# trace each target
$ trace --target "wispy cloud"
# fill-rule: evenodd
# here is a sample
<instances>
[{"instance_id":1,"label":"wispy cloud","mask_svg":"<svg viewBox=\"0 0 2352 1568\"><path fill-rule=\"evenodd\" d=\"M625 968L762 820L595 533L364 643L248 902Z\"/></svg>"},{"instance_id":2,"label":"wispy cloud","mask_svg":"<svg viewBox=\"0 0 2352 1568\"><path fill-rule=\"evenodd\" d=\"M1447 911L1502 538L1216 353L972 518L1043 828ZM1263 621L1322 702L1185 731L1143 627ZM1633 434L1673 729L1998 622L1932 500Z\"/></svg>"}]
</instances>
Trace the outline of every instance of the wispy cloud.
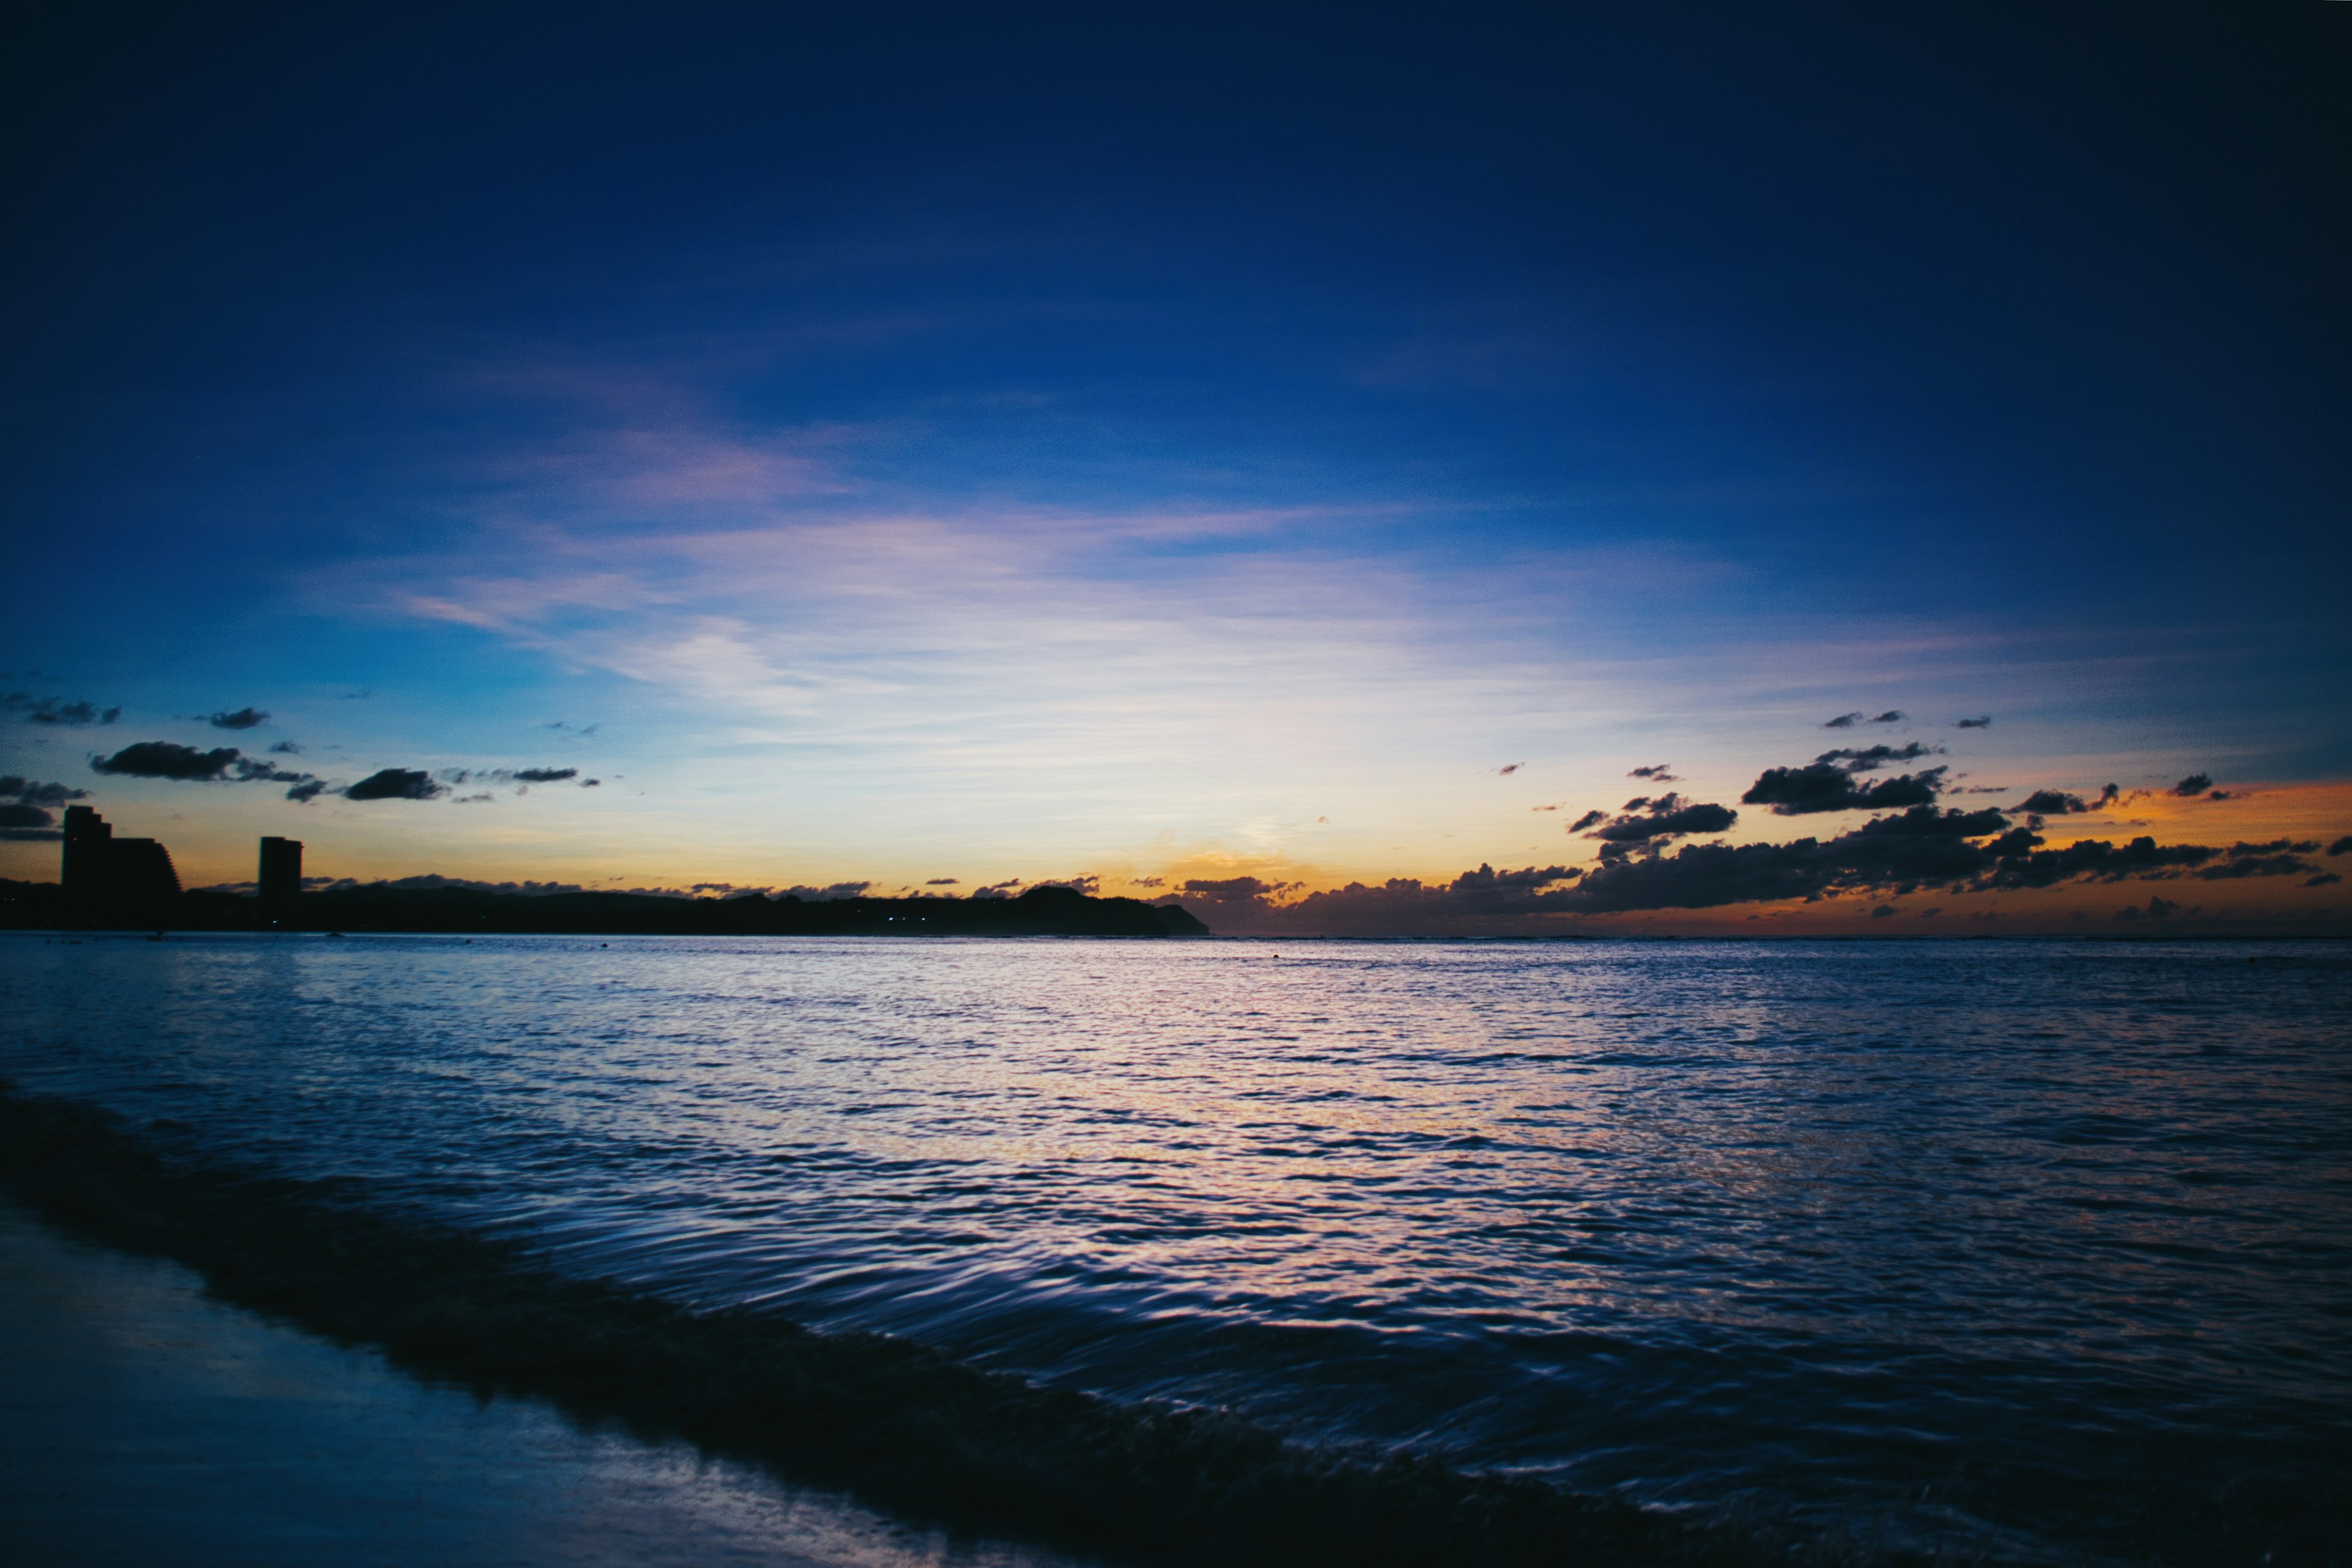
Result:
<instances>
[{"instance_id":1,"label":"wispy cloud","mask_svg":"<svg viewBox=\"0 0 2352 1568\"><path fill-rule=\"evenodd\" d=\"M792 793L796 809L933 854L1013 831L1068 833L1067 853L1138 852L1158 834L1182 845L1277 854L1302 832L1359 866L1405 843L1433 854L1433 813L1529 818L1509 788L1538 776L1549 797L1613 774L1736 791L1746 778L1712 777L1733 749L1820 721L1865 669L1874 692L1955 710L2015 689L1953 689L1951 670L2011 660L2019 680L2044 681L2064 659L2004 653L1983 629L1850 617L1826 636L1816 621L1757 619L1727 636L1716 611L1749 600L1738 570L1692 551L1554 543L1451 553L1443 500L1253 506L1147 496L1093 507L917 493L874 457L910 438L905 426L743 427L625 378L572 396L593 416L541 451L482 465L459 509L470 524L428 549L344 563L308 579L309 607L467 628L643 699L691 741L658 758L629 752L630 787ZM1628 614L1622 584L1633 575L1686 608L1679 621ZM1487 763L1488 793L1474 801L1459 759L1501 754L1517 773ZM1900 723L1903 711L1882 702L1842 715L1836 728ZM1525 828L1496 826L1496 852L1528 853ZM1675 774L1649 760L1671 745L1685 759Z\"/></svg>"}]
</instances>

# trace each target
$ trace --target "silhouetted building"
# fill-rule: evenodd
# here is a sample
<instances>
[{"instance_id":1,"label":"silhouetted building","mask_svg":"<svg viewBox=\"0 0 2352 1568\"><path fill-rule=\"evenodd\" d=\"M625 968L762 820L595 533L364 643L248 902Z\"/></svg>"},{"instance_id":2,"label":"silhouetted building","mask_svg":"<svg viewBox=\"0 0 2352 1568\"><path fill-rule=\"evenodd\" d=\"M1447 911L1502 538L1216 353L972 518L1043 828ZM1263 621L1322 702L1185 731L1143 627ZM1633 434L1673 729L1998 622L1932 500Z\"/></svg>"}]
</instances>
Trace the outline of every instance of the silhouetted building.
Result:
<instances>
[{"instance_id":1,"label":"silhouetted building","mask_svg":"<svg viewBox=\"0 0 2352 1568\"><path fill-rule=\"evenodd\" d=\"M182 888L167 849L152 838L115 838L111 827L92 807L68 806L66 813L62 850L61 879L67 898L78 900L151 900L177 897Z\"/></svg>"},{"instance_id":2,"label":"silhouetted building","mask_svg":"<svg viewBox=\"0 0 2352 1568\"><path fill-rule=\"evenodd\" d=\"M301 889L302 841L276 837L264 837L259 841L258 887L260 896L264 900L287 901L294 900Z\"/></svg>"},{"instance_id":3,"label":"silhouetted building","mask_svg":"<svg viewBox=\"0 0 2352 1568\"><path fill-rule=\"evenodd\" d=\"M144 900L176 897L183 889L167 849L153 838L119 838L111 841L111 873L115 897Z\"/></svg>"},{"instance_id":4,"label":"silhouetted building","mask_svg":"<svg viewBox=\"0 0 2352 1568\"><path fill-rule=\"evenodd\" d=\"M113 830L92 807L70 805L65 811L63 827L61 885L68 898L93 898L105 896Z\"/></svg>"}]
</instances>

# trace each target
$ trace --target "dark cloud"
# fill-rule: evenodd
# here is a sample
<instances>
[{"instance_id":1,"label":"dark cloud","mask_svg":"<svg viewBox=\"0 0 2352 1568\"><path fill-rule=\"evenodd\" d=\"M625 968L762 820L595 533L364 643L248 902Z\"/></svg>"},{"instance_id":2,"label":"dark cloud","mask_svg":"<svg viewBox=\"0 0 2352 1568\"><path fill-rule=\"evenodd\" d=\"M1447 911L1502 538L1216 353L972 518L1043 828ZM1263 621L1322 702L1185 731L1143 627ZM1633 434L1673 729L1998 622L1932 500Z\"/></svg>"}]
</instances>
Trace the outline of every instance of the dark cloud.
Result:
<instances>
[{"instance_id":1,"label":"dark cloud","mask_svg":"<svg viewBox=\"0 0 2352 1568\"><path fill-rule=\"evenodd\" d=\"M517 785L517 795L527 794L530 784L565 782L578 777L580 770L575 767L532 767L521 769L481 769L452 768L441 770L436 776L441 783L453 786L461 786L470 784L511 784ZM603 781L597 777L580 780L580 787L601 787Z\"/></svg>"},{"instance_id":2,"label":"dark cloud","mask_svg":"<svg viewBox=\"0 0 2352 1568\"><path fill-rule=\"evenodd\" d=\"M12 692L0 696L0 710L24 712L26 722L70 727L113 724L119 721L123 711L120 706L101 710L87 700L68 702L57 697L35 698L25 692Z\"/></svg>"},{"instance_id":3,"label":"dark cloud","mask_svg":"<svg viewBox=\"0 0 2352 1568\"><path fill-rule=\"evenodd\" d=\"M1034 885L1039 887L1055 887L1069 889L1092 897L1099 894L1100 876L1094 874L1082 874L1075 877L1061 879L1048 879Z\"/></svg>"},{"instance_id":4,"label":"dark cloud","mask_svg":"<svg viewBox=\"0 0 2352 1568\"><path fill-rule=\"evenodd\" d=\"M46 828L53 826L55 820L49 810L38 805L22 803L0 804L0 828L24 829L28 828Z\"/></svg>"},{"instance_id":5,"label":"dark cloud","mask_svg":"<svg viewBox=\"0 0 2352 1568\"><path fill-rule=\"evenodd\" d=\"M1507 776L1518 771L1523 764L1514 763L1499 767L1496 771L1499 775Z\"/></svg>"},{"instance_id":6,"label":"dark cloud","mask_svg":"<svg viewBox=\"0 0 2352 1568\"><path fill-rule=\"evenodd\" d=\"M2179 903L2152 894L2145 909L2136 906L2128 905L2116 911L2116 919L2164 919L2171 916L2180 909Z\"/></svg>"},{"instance_id":7,"label":"dark cloud","mask_svg":"<svg viewBox=\"0 0 2352 1568\"><path fill-rule=\"evenodd\" d=\"M207 716L207 721L214 727L226 730L243 731L257 727L270 720L270 713L248 706L235 711L217 711Z\"/></svg>"},{"instance_id":8,"label":"dark cloud","mask_svg":"<svg viewBox=\"0 0 2352 1568\"><path fill-rule=\"evenodd\" d=\"M232 763L231 773L236 782L279 782L297 784L311 782L315 776L308 773L286 769L259 758L241 758Z\"/></svg>"},{"instance_id":9,"label":"dark cloud","mask_svg":"<svg viewBox=\"0 0 2352 1568\"><path fill-rule=\"evenodd\" d=\"M1822 728L1843 730L1853 728L1859 724L1890 724L1903 721L1906 716L1903 711L1890 710L1873 716L1855 710L1836 717L1822 723Z\"/></svg>"},{"instance_id":10,"label":"dark cloud","mask_svg":"<svg viewBox=\"0 0 2352 1568\"><path fill-rule=\"evenodd\" d=\"M1577 889L1573 906L1586 912L1601 913L1670 908L1704 908L1741 902L1817 899L1830 893L1883 889L1904 893L1918 886L1945 884L1983 873L1996 859L1988 849L1969 840L2011 833L2008 819L1997 811L1942 812L1923 805L1897 816L1879 819L1825 843L1810 837L1787 845L1685 845L1676 854L1606 862Z\"/></svg>"},{"instance_id":11,"label":"dark cloud","mask_svg":"<svg viewBox=\"0 0 2352 1568\"><path fill-rule=\"evenodd\" d=\"M1295 883L1269 883L1253 875L1228 879L1192 879L1183 883L1182 891L1195 900L1204 900L1213 905L1244 904L1272 899L1298 886Z\"/></svg>"},{"instance_id":12,"label":"dark cloud","mask_svg":"<svg viewBox=\"0 0 2352 1568\"><path fill-rule=\"evenodd\" d=\"M446 793L448 787L437 782L425 771L386 768L341 791L346 798L355 801L394 800L430 800Z\"/></svg>"},{"instance_id":13,"label":"dark cloud","mask_svg":"<svg viewBox=\"0 0 2352 1568\"><path fill-rule=\"evenodd\" d=\"M2301 857L2318 851L2317 841L2298 841L2283 838L2261 844L2237 843L2222 852L2223 858L2195 872L2200 879L2219 880L2317 872L2317 867Z\"/></svg>"},{"instance_id":14,"label":"dark cloud","mask_svg":"<svg viewBox=\"0 0 2352 1568\"><path fill-rule=\"evenodd\" d=\"M1575 834L1606 820L1608 814L1597 809L1584 813L1566 829L1570 834Z\"/></svg>"},{"instance_id":15,"label":"dark cloud","mask_svg":"<svg viewBox=\"0 0 2352 1568\"><path fill-rule=\"evenodd\" d=\"M2343 879L2339 873L2329 871L2324 871L2311 877L2301 885L2307 888L2315 888L2340 882Z\"/></svg>"},{"instance_id":16,"label":"dark cloud","mask_svg":"<svg viewBox=\"0 0 2352 1568\"><path fill-rule=\"evenodd\" d=\"M2046 889L2064 884L2191 879L2216 881L2320 873L2308 859L2317 841L2279 840L2228 846L2160 845L2147 836L2120 844L2089 839L2053 849L2032 826L2020 826L2000 808L1957 809L1925 801L1827 839L1809 837L1786 844L1688 843L1671 849L1660 839L1605 840L1601 863L1586 874L1560 867L1499 872L1485 866L1439 886L1396 879L1377 887L1358 883L1283 902L1297 888L1253 876L1189 880L1180 900L1220 931L1297 931L1365 935L1487 929L1516 917L1619 914L1762 902L1806 902L1864 893L1887 900L1921 891L1959 894ZM1632 802L1622 816L1632 826L1699 808L1672 797ZM2158 898L2154 913L2137 911L2133 918L2160 918L2174 907Z\"/></svg>"},{"instance_id":17,"label":"dark cloud","mask_svg":"<svg viewBox=\"0 0 2352 1568\"><path fill-rule=\"evenodd\" d=\"M1895 917L1899 912L1894 905L1882 903L1872 910L1870 913L1872 919L1883 919Z\"/></svg>"},{"instance_id":18,"label":"dark cloud","mask_svg":"<svg viewBox=\"0 0 2352 1568\"><path fill-rule=\"evenodd\" d=\"M1890 763L1910 762L1930 754L1940 754L1942 749L1914 742L1900 747L1880 744L1860 749L1835 749L1821 754L1816 760L1817 763L1836 763L1851 773L1873 772Z\"/></svg>"},{"instance_id":19,"label":"dark cloud","mask_svg":"<svg viewBox=\"0 0 2352 1568\"><path fill-rule=\"evenodd\" d=\"M2164 847L2145 837L2121 846L2096 839L2046 850L2039 836L2014 826L1999 810L1942 811L1922 805L1826 841L1806 838L1789 845L1685 846L1676 854L1606 862L1577 889L1568 904L1591 912L1703 907L1760 900L1812 900L1838 894L1940 886L1955 892L2046 888L2066 882L2196 876L2221 879L2275 876L2313 869L2294 852L2309 847L2284 842L2219 848L2190 845Z\"/></svg>"},{"instance_id":20,"label":"dark cloud","mask_svg":"<svg viewBox=\"0 0 2352 1568\"><path fill-rule=\"evenodd\" d=\"M1989 714L1971 718L1965 718L1957 721L1955 727L1960 729L1988 729L1993 721Z\"/></svg>"},{"instance_id":21,"label":"dark cloud","mask_svg":"<svg viewBox=\"0 0 2352 1568\"><path fill-rule=\"evenodd\" d=\"M2333 857L2352 853L2352 835L2347 835L2338 838L2327 846L2326 852L2328 856Z\"/></svg>"},{"instance_id":22,"label":"dark cloud","mask_svg":"<svg viewBox=\"0 0 2352 1568\"><path fill-rule=\"evenodd\" d=\"M302 749L299 744L290 740L282 740L268 748L269 752L276 754L297 755L301 754Z\"/></svg>"},{"instance_id":23,"label":"dark cloud","mask_svg":"<svg viewBox=\"0 0 2352 1568\"><path fill-rule=\"evenodd\" d=\"M1626 776L1658 783L1680 782L1679 778L1670 773L1671 764L1657 764L1639 767L1630 771Z\"/></svg>"},{"instance_id":24,"label":"dark cloud","mask_svg":"<svg viewBox=\"0 0 2352 1568\"><path fill-rule=\"evenodd\" d=\"M226 747L201 752L191 746L171 742L145 742L126 746L110 757L92 757L91 768L102 773L197 782L226 780L229 769L242 758L238 748Z\"/></svg>"},{"instance_id":25,"label":"dark cloud","mask_svg":"<svg viewBox=\"0 0 2352 1568\"><path fill-rule=\"evenodd\" d=\"M0 775L0 797L13 797L18 804L50 806L60 805L70 801L89 798L89 791L67 786L59 783L44 783L16 775Z\"/></svg>"},{"instance_id":26,"label":"dark cloud","mask_svg":"<svg viewBox=\"0 0 2352 1568\"><path fill-rule=\"evenodd\" d=\"M1583 872L1559 866L1499 871L1484 865L1446 883L1431 886L1411 879L1392 879L1379 886L1358 883L1310 894L1290 905L1276 901L1281 894L1296 889L1296 883L1271 883L1255 877L1188 880L1178 901L1227 931L1283 931L1368 935L1445 928L1450 925L1564 911L1564 899Z\"/></svg>"},{"instance_id":27,"label":"dark cloud","mask_svg":"<svg viewBox=\"0 0 2352 1568\"><path fill-rule=\"evenodd\" d=\"M2088 813L2094 808L2078 795L2050 790L2042 790L2030 795L2026 800L2009 809L2013 813L2045 816Z\"/></svg>"},{"instance_id":28,"label":"dark cloud","mask_svg":"<svg viewBox=\"0 0 2352 1568\"><path fill-rule=\"evenodd\" d=\"M1933 804L1944 788L1947 767L1940 766L1865 785L1858 784L1853 772L1835 762L1818 761L1802 768L1769 768L1741 797L1743 804L1769 805L1776 816L1789 816L1836 811L1902 808Z\"/></svg>"},{"instance_id":29,"label":"dark cloud","mask_svg":"<svg viewBox=\"0 0 2352 1568\"><path fill-rule=\"evenodd\" d=\"M936 878L927 879L924 885L932 887L951 886L960 885L960 879L952 877Z\"/></svg>"},{"instance_id":30,"label":"dark cloud","mask_svg":"<svg viewBox=\"0 0 2352 1568\"><path fill-rule=\"evenodd\" d=\"M110 757L91 757L92 770L110 774L165 779L182 782L281 782L301 787L316 784L313 774L285 769L260 758L247 757L236 747L224 747L203 751L175 742L145 742L125 747ZM314 788L306 795L289 791L289 799L307 799L318 792Z\"/></svg>"},{"instance_id":31,"label":"dark cloud","mask_svg":"<svg viewBox=\"0 0 2352 1568\"><path fill-rule=\"evenodd\" d=\"M2184 777L2173 786L2171 792L2176 796L2191 797L2205 794L2213 784L2210 775L2200 773Z\"/></svg>"},{"instance_id":32,"label":"dark cloud","mask_svg":"<svg viewBox=\"0 0 2352 1568\"><path fill-rule=\"evenodd\" d=\"M1716 833L1727 830L1737 821L1737 813L1718 804L1690 802L1673 793L1658 797L1636 797L1627 803L1618 815L1601 822L1583 837L1601 842L1604 861L1688 835Z\"/></svg>"},{"instance_id":33,"label":"dark cloud","mask_svg":"<svg viewBox=\"0 0 2352 1568\"><path fill-rule=\"evenodd\" d=\"M595 734L601 728L601 721L589 723L583 726L575 726L562 721L549 722L545 727L554 731L563 731L581 736L590 736Z\"/></svg>"},{"instance_id":34,"label":"dark cloud","mask_svg":"<svg viewBox=\"0 0 2352 1568\"><path fill-rule=\"evenodd\" d=\"M289 801L306 805L329 788L324 781L313 778L295 785L288 790L285 798Z\"/></svg>"},{"instance_id":35,"label":"dark cloud","mask_svg":"<svg viewBox=\"0 0 2352 1568\"><path fill-rule=\"evenodd\" d=\"M1980 889L2015 889L2045 888L2077 879L2112 882L2136 877L2176 875L2210 860L2219 851L2201 846L2158 847L2152 837L2141 837L2120 847L2103 840L2084 840L2057 850L2032 849L2029 852L2006 855L1970 885ZM2041 840L2019 828L2010 837Z\"/></svg>"},{"instance_id":36,"label":"dark cloud","mask_svg":"<svg viewBox=\"0 0 2352 1568\"><path fill-rule=\"evenodd\" d=\"M807 901L836 900L862 897L873 884L869 881L845 881L821 887L799 885L781 889L777 897L793 897Z\"/></svg>"}]
</instances>

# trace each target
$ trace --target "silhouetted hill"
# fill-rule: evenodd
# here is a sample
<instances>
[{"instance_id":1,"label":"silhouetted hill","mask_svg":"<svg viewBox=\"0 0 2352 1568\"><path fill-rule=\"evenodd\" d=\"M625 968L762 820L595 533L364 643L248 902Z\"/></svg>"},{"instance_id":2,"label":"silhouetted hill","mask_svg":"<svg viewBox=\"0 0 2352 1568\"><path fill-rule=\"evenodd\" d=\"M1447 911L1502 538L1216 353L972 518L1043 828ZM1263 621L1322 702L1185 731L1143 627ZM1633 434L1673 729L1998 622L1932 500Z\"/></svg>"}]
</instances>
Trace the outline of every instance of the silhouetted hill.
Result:
<instances>
[{"instance_id":1,"label":"silhouetted hill","mask_svg":"<svg viewBox=\"0 0 2352 1568\"><path fill-rule=\"evenodd\" d=\"M0 881L0 924L17 929L276 930L467 933L1055 936L1156 937L1208 935L1208 927L1180 908L1120 898L1097 898L1066 888L1040 887L1011 899L848 899L813 900L751 894L712 900L605 892L530 895L458 888L412 889L364 886L304 894L289 910L234 894L195 891L168 900L75 906L56 884Z\"/></svg>"}]
</instances>

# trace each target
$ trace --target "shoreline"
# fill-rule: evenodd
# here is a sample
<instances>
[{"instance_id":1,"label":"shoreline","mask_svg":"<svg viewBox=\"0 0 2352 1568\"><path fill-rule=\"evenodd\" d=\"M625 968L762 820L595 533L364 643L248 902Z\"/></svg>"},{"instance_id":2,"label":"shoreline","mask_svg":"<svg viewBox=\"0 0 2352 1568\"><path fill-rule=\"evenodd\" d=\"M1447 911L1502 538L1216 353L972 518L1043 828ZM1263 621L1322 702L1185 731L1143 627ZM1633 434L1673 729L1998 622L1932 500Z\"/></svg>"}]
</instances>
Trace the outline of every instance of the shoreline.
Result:
<instances>
[{"instance_id":1,"label":"shoreline","mask_svg":"<svg viewBox=\"0 0 2352 1568\"><path fill-rule=\"evenodd\" d=\"M0 1197L0 1357L12 1370L0 1387L0 1513L26 1562L304 1566L330 1559L348 1568L395 1568L423 1561L466 1568L1086 1568L1079 1562L913 1530L839 1497L792 1489L753 1468L706 1457L688 1445L583 1429L539 1400L483 1397L415 1379L370 1349L337 1345L206 1296L199 1277L172 1261L130 1256L62 1233L9 1197Z\"/></svg>"},{"instance_id":2,"label":"shoreline","mask_svg":"<svg viewBox=\"0 0 2352 1568\"><path fill-rule=\"evenodd\" d=\"M546 1272L515 1247L369 1213L343 1186L260 1177L182 1156L173 1137L132 1137L110 1115L69 1101L28 1097L0 1082L0 1184L68 1232L194 1268L214 1296L347 1345L372 1347L410 1375L490 1397L536 1396L587 1427L617 1427L649 1444L680 1440L803 1486L843 1491L930 1528L1138 1563L1753 1563L1849 1561L1850 1553L1722 1531L1527 1479L1465 1472L1412 1455L1296 1445L1255 1423L1212 1411L1119 1404L975 1370L912 1342L868 1333L818 1334L778 1317L740 1310L696 1313L659 1299Z\"/></svg>"}]
</instances>

